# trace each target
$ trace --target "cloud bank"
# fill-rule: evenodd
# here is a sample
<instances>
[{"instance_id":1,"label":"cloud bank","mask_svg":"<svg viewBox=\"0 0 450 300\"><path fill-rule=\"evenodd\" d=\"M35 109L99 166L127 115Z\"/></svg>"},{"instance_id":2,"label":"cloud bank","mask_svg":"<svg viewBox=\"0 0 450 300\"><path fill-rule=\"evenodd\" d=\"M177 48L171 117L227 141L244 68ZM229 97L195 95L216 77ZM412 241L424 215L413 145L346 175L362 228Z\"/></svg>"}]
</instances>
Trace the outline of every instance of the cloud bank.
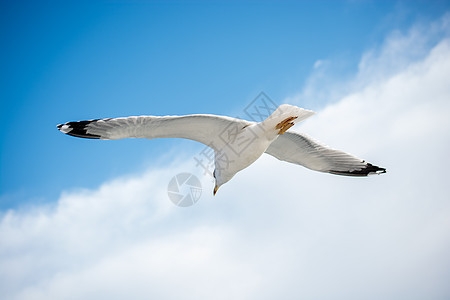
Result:
<instances>
[{"instance_id":1,"label":"cloud bank","mask_svg":"<svg viewBox=\"0 0 450 300\"><path fill-rule=\"evenodd\" d=\"M334 147L353 153L388 169L386 175L366 178L350 178L317 173L264 156L222 188L214 199L210 195L213 185L209 178L203 177L204 194L197 204L189 208L177 208L168 200L166 189L170 178L178 173L196 169L188 155L184 162L107 182L95 190L76 190L63 193L56 204L7 211L2 214L0 228L0 291L5 299L343 299L445 299L450 297L448 281L450 274L450 204L448 198L448 178L450 143L450 58L449 15L438 22L403 34L396 32L388 38L383 46L363 53L358 72L346 85L345 93L336 101L319 110L317 115L296 128Z\"/></svg>"}]
</instances>

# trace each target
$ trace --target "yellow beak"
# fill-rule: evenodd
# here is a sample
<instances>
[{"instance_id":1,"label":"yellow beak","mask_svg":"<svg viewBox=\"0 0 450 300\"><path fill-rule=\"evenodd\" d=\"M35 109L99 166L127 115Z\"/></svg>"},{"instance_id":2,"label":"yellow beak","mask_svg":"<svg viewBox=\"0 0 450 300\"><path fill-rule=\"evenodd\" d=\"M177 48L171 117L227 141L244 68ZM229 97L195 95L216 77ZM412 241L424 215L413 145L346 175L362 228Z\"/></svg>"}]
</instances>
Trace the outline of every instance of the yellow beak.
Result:
<instances>
[{"instance_id":1,"label":"yellow beak","mask_svg":"<svg viewBox=\"0 0 450 300\"><path fill-rule=\"evenodd\" d=\"M214 197L217 192L219 188L216 184L215 187L213 191L213 195Z\"/></svg>"}]
</instances>

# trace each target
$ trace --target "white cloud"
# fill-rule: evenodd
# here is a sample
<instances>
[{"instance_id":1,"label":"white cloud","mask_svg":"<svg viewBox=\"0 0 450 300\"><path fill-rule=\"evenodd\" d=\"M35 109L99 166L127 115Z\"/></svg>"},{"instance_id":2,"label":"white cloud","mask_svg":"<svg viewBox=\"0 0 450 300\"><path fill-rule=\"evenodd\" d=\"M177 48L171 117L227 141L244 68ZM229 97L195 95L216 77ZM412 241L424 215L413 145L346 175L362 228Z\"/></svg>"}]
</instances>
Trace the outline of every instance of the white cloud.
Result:
<instances>
[{"instance_id":1,"label":"white cloud","mask_svg":"<svg viewBox=\"0 0 450 300\"><path fill-rule=\"evenodd\" d=\"M321 109L325 103L334 103L351 93L362 89L367 85L373 86L400 72L402 72L412 64L423 59L428 56L430 50L434 47L446 36L450 36L450 13L446 13L443 17L430 24L418 23L411 28L404 34L398 30L390 33L382 44L367 50L362 56L358 64L354 66L358 71L353 74L345 71L353 67L354 62L344 58L321 60L316 61L310 77L308 79L305 86L301 92L286 99L288 103L300 103L314 109Z\"/></svg>"},{"instance_id":2,"label":"white cloud","mask_svg":"<svg viewBox=\"0 0 450 300\"><path fill-rule=\"evenodd\" d=\"M388 169L385 175L367 178L350 178L318 173L265 156L224 185L214 199L210 195L213 183L203 176L204 196L194 207L177 209L167 198L166 189L171 176L183 171L198 171L189 157L186 162L106 183L95 190L65 192L56 204L6 212L0 222L0 291L6 299L273 299L441 299L450 297L447 280L450 274L450 204L447 191L450 147L450 84L450 41L444 32L436 43L425 43L420 55L412 54L408 60L389 68L394 60L401 59L437 25L431 25L431 29L400 35L392 35L381 49L363 54L360 71L347 86L351 87L340 100L327 106L299 128L322 141L365 158ZM448 18L444 18L439 24L448 24Z\"/></svg>"},{"instance_id":3,"label":"white cloud","mask_svg":"<svg viewBox=\"0 0 450 300\"><path fill-rule=\"evenodd\" d=\"M316 61L313 66L315 70L316 69L317 69L321 67L325 64L326 64L326 61L320 59Z\"/></svg>"}]
</instances>

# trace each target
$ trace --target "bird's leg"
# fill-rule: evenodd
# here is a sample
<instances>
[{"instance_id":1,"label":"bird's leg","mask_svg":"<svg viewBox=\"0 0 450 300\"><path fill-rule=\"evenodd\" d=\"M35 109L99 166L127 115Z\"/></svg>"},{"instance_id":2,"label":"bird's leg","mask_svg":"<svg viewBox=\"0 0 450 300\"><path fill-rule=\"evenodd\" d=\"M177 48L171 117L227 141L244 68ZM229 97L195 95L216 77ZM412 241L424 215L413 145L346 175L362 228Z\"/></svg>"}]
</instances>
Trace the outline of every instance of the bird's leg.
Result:
<instances>
[{"instance_id":1,"label":"bird's leg","mask_svg":"<svg viewBox=\"0 0 450 300\"><path fill-rule=\"evenodd\" d=\"M288 123L281 128L278 133L280 135L284 134L288 129L295 125L293 122L289 122L291 123Z\"/></svg>"},{"instance_id":2,"label":"bird's leg","mask_svg":"<svg viewBox=\"0 0 450 300\"><path fill-rule=\"evenodd\" d=\"M284 134L287 130L293 126L294 126L294 122L291 122L297 118L297 116L294 117L291 117L287 118L281 122L277 124L275 128L280 130L279 131L278 134L280 135Z\"/></svg>"},{"instance_id":3,"label":"bird's leg","mask_svg":"<svg viewBox=\"0 0 450 300\"><path fill-rule=\"evenodd\" d=\"M277 124L275 128L277 129L281 129L285 124L292 121L297 118L297 116L295 117L291 117L287 118L281 122Z\"/></svg>"}]
</instances>

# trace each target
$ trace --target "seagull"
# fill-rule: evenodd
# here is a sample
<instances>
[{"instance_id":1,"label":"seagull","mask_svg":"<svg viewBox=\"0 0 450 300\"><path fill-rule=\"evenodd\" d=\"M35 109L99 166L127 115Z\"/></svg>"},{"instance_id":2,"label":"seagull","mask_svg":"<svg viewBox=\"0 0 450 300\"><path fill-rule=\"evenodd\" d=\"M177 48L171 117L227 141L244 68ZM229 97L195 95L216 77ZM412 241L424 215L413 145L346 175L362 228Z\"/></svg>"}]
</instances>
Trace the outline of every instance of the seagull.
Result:
<instances>
[{"instance_id":1,"label":"seagull","mask_svg":"<svg viewBox=\"0 0 450 300\"><path fill-rule=\"evenodd\" d=\"M248 167L264 153L271 155L280 160L303 166L312 170L339 175L354 176L365 176L386 173L386 169L371 164L359 158L345 152L333 149L301 133L288 131L291 127L316 113L293 105L283 104L278 107L268 118L261 122L253 122L241 119L224 116L205 114L200 114L177 116L137 116L69 122L57 125L59 131L72 136L91 139L113 140L127 138L181 138L193 140L204 144L214 149L215 167L213 174L215 181L214 196L222 185L229 181L238 172Z\"/></svg>"}]
</instances>

